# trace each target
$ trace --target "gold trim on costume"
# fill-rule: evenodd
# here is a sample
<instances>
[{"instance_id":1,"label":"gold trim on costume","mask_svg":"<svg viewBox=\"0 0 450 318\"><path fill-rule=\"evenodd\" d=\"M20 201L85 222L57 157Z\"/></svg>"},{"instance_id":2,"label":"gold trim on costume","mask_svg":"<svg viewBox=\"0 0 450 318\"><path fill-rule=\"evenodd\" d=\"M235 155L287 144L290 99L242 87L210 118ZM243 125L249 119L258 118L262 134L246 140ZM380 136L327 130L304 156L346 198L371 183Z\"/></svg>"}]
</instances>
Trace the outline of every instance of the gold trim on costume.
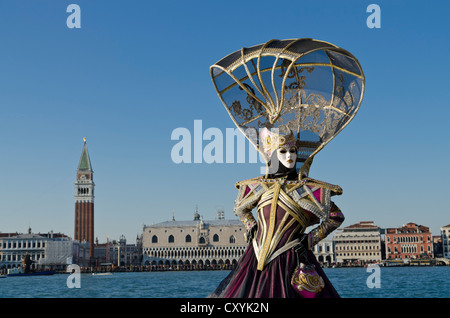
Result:
<instances>
[{"instance_id":1,"label":"gold trim on costume","mask_svg":"<svg viewBox=\"0 0 450 318\"><path fill-rule=\"evenodd\" d=\"M281 184L280 183L276 183L273 189L273 196L271 208L270 215L269 227L267 231L267 237L265 237L264 242L263 249L261 253L257 268L258 270L262 270L265 264L265 259L267 258L267 254L269 249L269 245L271 242L274 231L275 226L276 212L278 204L277 204L279 196L279 192L281 188Z\"/></svg>"},{"instance_id":2,"label":"gold trim on costume","mask_svg":"<svg viewBox=\"0 0 450 318\"><path fill-rule=\"evenodd\" d=\"M268 179L258 177L236 183L236 188L240 190L236 202L235 210L243 223L253 225L254 219L251 210L256 207L258 227L252 242L257 260L257 269L261 270L276 257L298 244L299 240L295 238L297 234L303 233L307 227L315 223L320 219L326 223L324 229L320 227L312 231L309 240L314 243L328 232L329 228L336 227L337 223L333 221L334 214L330 216L330 195L335 194L342 194L342 189L338 186L308 178L300 181L288 181L284 178L274 179ZM289 229L292 231L287 238L285 246L277 247L280 241ZM277 225L277 208L282 209L284 214ZM320 201L316 199L314 193L317 189L321 191ZM306 210L315 215L312 219ZM264 208L269 215L264 217ZM248 186L250 191L244 196ZM270 210L266 209L270 205Z\"/></svg>"}]
</instances>

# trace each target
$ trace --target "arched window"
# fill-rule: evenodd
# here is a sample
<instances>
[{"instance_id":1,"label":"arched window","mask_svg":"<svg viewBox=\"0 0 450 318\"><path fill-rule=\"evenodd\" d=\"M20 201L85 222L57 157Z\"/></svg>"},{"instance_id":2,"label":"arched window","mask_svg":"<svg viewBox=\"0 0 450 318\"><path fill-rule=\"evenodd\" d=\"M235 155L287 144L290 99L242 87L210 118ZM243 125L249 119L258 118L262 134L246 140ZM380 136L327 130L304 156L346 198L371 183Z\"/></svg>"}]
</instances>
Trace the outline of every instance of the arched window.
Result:
<instances>
[{"instance_id":1,"label":"arched window","mask_svg":"<svg viewBox=\"0 0 450 318\"><path fill-rule=\"evenodd\" d=\"M188 233L188 235L186 235L185 241L186 243L190 243L191 241L191 237Z\"/></svg>"},{"instance_id":2,"label":"arched window","mask_svg":"<svg viewBox=\"0 0 450 318\"><path fill-rule=\"evenodd\" d=\"M229 242L231 243L235 243L235 238L232 234L232 236L230 236Z\"/></svg>"},{"instance_id":3,"label":"arched window","mask_svg":"<svg viewBox=\"0 0 450 318\"><path fill-rule=\"evenodd\" d=\"M216 233L213 237L213 242L219 242L219 237Z\"/></svg>"},{"instance_id":4,"label":"arched window","mask_svg":"<svg viewBox=\"0 0 450 318\"><path fill-rule=\"evenodd\" d=\"M200 237L199 242L201 244L205 244L205 238L204 237Z\"/></svg>"},{"instance_id":5,"label":"arched window","mask_svg":"<svg viewBox=\"0 0 450 318\"><path fill-rule=\"evenodd\" d=\"M168 243L174 243L174 236L172 235L171 234L168 238Z\"/></svg>"},{"instance_id":6,"label":"arched window","mask_svg":"<svg viewBox=\"0 0 450 318\"><path fill-rule=\"evenodd\" d=\"M153 235L152 239L152 243L158 243L158 237L155 235Z\"/></svg>"}]
</instances>

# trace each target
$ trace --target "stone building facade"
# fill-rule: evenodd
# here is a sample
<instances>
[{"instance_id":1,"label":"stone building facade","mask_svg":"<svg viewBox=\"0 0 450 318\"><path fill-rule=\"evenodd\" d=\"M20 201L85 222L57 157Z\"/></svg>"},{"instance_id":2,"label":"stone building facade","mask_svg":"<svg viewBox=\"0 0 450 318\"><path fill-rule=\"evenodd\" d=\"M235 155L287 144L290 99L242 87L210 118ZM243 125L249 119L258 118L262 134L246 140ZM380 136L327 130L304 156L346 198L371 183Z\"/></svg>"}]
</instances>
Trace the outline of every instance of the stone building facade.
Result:
<instances>
[{"instance_id":1,"label":"stone building facade","mask_svg":"<svg viewBox=\"0 0 450 318\"><path fill-rule=\"evenodd\" d=\"M152 225L144 225L142 236L142 250L143 254L142 265L147 266L159 266L175 268L179 269L200 268L204 269L229 267L235 264L246 249L247 244L244 238L245 229L242 223L238 220L227 220L223 218L219 218L215 220L204 220L196 213L192 221L177 221L173 220Z\"/></svg>"},{"instance_id":2,"label":"stone building facade","mask_svg":"<svg viewBox=\"0 0 450 318\"><path fill-rule=\"evenodd\" d=\"M73 247L73 241L67 236L63 234L50 232L48 233L32 233L31 228L29 228L27 233L0 233L0 272L5 272L9 269L21 267L27 254L32 262L30 269L43 269L48 267L55 268L62 268L72 261Z\"/></svg>"},{"instance_id":3,"label":"stone building facade","mask_svg":"<svg viewBox=\"0 0 450 318\"><path fill-rule=\"evenodd\" d=\"M141 246L139 237L136 238L136 244L132 244L128 243L124 235L121 235L119 240L114 240L99 244L97 239L95 246L94 260L91 259L91 263L97 267L100 266L128 267L133 266L140 266L142 262L141 263L142 253Z\"/></svg>"},{"instance_id":4,"label":"stone building facade","mask_svg":"<svg viewBox=\"0 0 450 318\"><path fill-rule=\"evenodd\" d=\"M380 231L380 228L371 221L363 221L358 223L344 228L340 233L336 233L333 238L334 248L337 263L347 263L351 264L358 263L366 263L379 262L383 259L382 248L382 243Z\"/></svg>"}]
</instances>

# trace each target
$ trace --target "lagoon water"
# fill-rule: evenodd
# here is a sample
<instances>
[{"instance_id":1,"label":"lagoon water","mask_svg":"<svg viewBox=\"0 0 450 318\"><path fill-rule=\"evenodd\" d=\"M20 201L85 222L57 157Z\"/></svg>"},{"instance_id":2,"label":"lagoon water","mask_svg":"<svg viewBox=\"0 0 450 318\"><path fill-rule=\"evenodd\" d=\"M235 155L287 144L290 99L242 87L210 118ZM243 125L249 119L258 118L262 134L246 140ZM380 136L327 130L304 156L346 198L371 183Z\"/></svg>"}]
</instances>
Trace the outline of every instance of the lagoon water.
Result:
<instances>
[{"instance_id":1,"label":"lagoon water","mask_svg":"<svg viewBox=\"0 0 450 318\"><path fill-rule=\"evenodd\" d=\"M205 298L230 271L168 271L166 272L140 272L118 273L108 276L94 276L87 274L80 274L80 288L69 288L67 282L70 274L57 274L50 276L10 277L0 279L0 298ZM328 268L324 269L328 277L342 298L450 298L450 266L443 266L439 267L381 267L379 273L365 268Z\"/></svg>"}]
</instances>

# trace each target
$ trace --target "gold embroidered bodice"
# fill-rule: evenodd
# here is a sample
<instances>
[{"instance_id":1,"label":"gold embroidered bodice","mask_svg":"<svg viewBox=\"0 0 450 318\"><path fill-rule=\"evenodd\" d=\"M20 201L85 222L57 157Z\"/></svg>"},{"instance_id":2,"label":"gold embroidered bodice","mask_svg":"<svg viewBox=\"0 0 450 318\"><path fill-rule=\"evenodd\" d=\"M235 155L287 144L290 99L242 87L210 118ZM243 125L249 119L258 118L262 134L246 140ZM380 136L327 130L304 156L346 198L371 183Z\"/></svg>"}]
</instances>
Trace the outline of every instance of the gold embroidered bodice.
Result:
<instances>
[{"instance_id":1,"label":"gold embroidered bodice","mask_svg":"<svg viewBox=\"0 0 450 318\"><path fill-rule=\"evenodd\" d=\"M319 226L309 233L307 242L309 249L341 224L344 218L341 212L330 200L332 194L342 194L340 187L307 178L300 181L288 181L284 179L272 179L256 178L237 183L236 187L240 190L235 205L235 213L245 225L248 231L257 224L257 231L252 241L253 246L258 262L257 270L262 270L271 260L299 243L299 237L308 226L322 222ZM257 220L255 220L251 211L256 207L257 211Z\"/></svg>"}]
</instances>

